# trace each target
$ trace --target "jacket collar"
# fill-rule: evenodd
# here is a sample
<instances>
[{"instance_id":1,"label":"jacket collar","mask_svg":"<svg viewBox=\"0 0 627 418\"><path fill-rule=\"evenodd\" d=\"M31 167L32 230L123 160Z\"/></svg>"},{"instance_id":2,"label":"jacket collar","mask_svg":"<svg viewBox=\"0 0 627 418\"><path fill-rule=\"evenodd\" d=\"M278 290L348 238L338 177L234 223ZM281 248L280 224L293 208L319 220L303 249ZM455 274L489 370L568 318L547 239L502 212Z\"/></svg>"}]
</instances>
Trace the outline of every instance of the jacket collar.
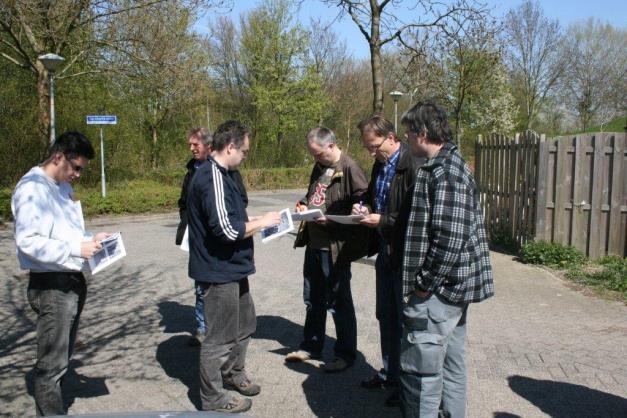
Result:
<instances>
[{"instance_id":1,"label":"jacket collar","mask_svg":"<svg viewBox=\"0 0 627 418\"><path fill-rule=\"evenodd\" d=\"M447 160L452 152L458 148L453 142L447 141L443 145L436 156L426 161L425 164L420 167L427 170L431 170L436 167L443 165L445 160Z\"/></svg>"},{"instance_id":2,"label":"jacket collar","mask_svg":"<svg viewBox=\"0 0 627 418\"><path fill-rule=\"evenodd\" d=\"M210 155L209 155L207 159L208 162L217 166L220 171L224 174L228 174L228 170L220 164Z\"/></svg>"}]
</instances>

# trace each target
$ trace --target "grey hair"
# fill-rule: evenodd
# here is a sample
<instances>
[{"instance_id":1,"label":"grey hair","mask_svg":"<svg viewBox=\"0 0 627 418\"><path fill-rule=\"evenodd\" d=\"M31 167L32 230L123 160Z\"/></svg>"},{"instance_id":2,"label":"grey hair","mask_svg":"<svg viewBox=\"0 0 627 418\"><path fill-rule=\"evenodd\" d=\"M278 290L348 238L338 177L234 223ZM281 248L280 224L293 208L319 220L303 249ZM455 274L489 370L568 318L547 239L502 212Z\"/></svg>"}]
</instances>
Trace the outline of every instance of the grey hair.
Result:
<instances>
[{"instance_id":1,"label":"grey hair","mask_svg":"<svg viewBox=\"0 0 627 418\"><path fill-rule=\"evenodd\" d=\"M203 144L207 146L211 146L213 141L213 139L212 135L208 129L206 128L201 128L197 127L189 130L188 133L187 137L188 139L194 136L197 136Z\"/></svg>"},{"instance_id":2,"label":"grey hair","mask_svg":"<svg viewBox=\"0 0 627 418\"><path fill-rule=\"evenodd\" d=\"M328 128L324 127L317 127L310 130L307 135L307 142L309 143L313 142L319 146L324 146L332 144L337 144L337 139L333 131Z\"/></svg>"}]
</instances>

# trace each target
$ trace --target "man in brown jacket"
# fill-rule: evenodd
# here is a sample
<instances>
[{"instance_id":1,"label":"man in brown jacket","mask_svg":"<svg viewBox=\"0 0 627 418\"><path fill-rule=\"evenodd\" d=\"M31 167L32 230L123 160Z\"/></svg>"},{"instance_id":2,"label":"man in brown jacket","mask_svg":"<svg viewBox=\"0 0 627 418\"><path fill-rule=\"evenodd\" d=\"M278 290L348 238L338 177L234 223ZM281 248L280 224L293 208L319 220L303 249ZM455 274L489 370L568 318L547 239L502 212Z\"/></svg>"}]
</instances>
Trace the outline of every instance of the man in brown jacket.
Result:
<instances>
[{"instance_id":1,"label":"man in brown jacket","mask_svg":"<svg viewBox=\"0 0 627 418\"><path fill-rule=\"evenodd\" d=\"M324 341L327 310L332 313L336 328L337 341L334 348L335 356L322 367L327 372L340 372L351 366L356 359L356 319L350 286L351 272L351 262L365 255L367 251L367 228L356 225L341 225L327 220L323 217L302 227L297 238L296 246L306 245L303 273L304 277L304 300L306 307L306 316L304 328L304 339L298 350L286 355L286 361L290 362L321 358ZM311 175L307 195L295 205L298 212L310 209L320 209L324 214L349 215L353 204L362 202L368 186L365 174L355 161L339 149L334 133L329 128L319 127L311 130L307 136L307 149L316 162Z\"/></svg>"}]
</instances>

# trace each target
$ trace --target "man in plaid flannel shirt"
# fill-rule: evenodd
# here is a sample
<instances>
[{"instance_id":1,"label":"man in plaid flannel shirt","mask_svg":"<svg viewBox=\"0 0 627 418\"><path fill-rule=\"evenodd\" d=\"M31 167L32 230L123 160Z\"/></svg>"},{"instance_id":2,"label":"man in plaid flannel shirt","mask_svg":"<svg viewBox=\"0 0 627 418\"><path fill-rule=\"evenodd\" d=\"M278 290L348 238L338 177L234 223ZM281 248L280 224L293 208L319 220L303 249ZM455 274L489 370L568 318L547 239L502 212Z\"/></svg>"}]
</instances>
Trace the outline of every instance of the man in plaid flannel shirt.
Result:
<instances>
[{"instance_id":1,"label":"man in plaid flannel shirt","mask_svg":"<svg viewBox=\"0 0 627 418\"><path fill-rule=\"evenodd\" d=\"M420 102L405 113L401 121L405 129L408 142L415 156L427 157L427 162L417 170L403 253L402 272L404 306L403 313L403 337L401 345L401 365L402 409L404 417L437 417L439 412L452 418L463 417L465 413L466 375L464 347L468 304L482 301L495 293L485 230L476 186L471 172L451 140L452 136L445 110L432 102Z\"/></svg>"}]
</instances>

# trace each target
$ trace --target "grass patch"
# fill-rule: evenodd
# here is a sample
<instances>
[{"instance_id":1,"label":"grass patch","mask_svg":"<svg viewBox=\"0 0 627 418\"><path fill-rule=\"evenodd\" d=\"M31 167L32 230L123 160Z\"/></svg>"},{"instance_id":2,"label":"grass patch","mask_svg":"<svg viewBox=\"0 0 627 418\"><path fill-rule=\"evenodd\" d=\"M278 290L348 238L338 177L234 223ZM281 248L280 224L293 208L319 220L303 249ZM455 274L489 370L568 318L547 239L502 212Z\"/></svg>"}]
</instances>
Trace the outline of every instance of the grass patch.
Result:
<instances>
[{"instance_id":1,"label":"grass patch","mask_svg":"<svg viewBox=\"0 0 627 418\"><path fill-rule=\"evenodd\" d=\"M595 294L612 299L627 301L627 258L616 256L607 256L595 261L588 260L582 252L573 247L544 241L533 241L522 246L519 254L522 261L526 263L540 265L555 269L557 274L580 286L592 290Z\"/></svg>"},{"instance_id":2,"label":"grass patch","mask_svg":"<svg viewBox=\"0 0 627 418\"><path fill-rule=\"evenodd\" d=\"M125 214L160 213L178 210L177 203L180 193L184 171L164 171L153 171L145 177L107 182L107 197L102 199L100 184L91 184L79 182L74 185L76 197L81 201L85 217L104 215ZM260 190L302 188L306 187L311 170L311 166L295 168L252 169L242 169L242 174L248 190ZM10 204L12 188L2 188L0 192L0 220L12 220Z\"/></svg>"},{"instance_id":3,"label":"grass patch","mask_svg":"<svg viewBox=\"0 0 627 418\"><path fill-rule=\"evenodd\" d=\"M618 296L623 300L627 300L627 258L623 258L616 256L606 256L593 263L592 262L580 269L571 269L565 273L565 277L574 282L581 285L592 288L600 292L604 292Z\"/></svg>"}]
</instances>

